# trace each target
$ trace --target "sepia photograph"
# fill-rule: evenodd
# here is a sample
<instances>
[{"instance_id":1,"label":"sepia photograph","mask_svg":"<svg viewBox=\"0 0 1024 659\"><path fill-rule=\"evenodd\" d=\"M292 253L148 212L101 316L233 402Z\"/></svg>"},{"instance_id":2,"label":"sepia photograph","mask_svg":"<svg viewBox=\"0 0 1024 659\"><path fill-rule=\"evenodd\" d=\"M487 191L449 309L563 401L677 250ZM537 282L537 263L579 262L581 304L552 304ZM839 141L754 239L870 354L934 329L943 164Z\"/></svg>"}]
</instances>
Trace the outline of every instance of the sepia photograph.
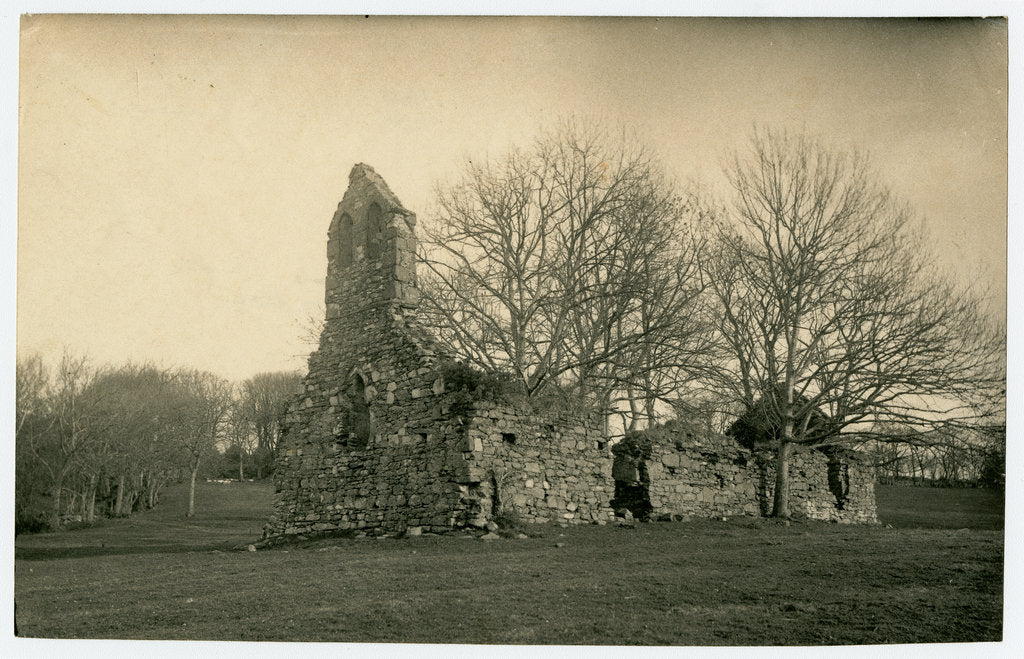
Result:
<instances>
[{"instance_id":1,"label":"sepia photograph","mask_svg":"<svg viewBox=\"0 0 1024 659\"><path fill-rule=\"evenodd\" d=\"M1011 654L1012 539L1004 513L1016 479L1007 467L1008 266L1012 16L995 4L995 15L814 16L794 14L713 16L597 15L583 7L560 15L210 14L23 12L8 21L18 117L3 243L11 257L7 372L10 549L5 656L407 653L512 655L534 645L547 656L672 648L888 652L891 644L946 655Z\"/></svg>"}]
</instances>

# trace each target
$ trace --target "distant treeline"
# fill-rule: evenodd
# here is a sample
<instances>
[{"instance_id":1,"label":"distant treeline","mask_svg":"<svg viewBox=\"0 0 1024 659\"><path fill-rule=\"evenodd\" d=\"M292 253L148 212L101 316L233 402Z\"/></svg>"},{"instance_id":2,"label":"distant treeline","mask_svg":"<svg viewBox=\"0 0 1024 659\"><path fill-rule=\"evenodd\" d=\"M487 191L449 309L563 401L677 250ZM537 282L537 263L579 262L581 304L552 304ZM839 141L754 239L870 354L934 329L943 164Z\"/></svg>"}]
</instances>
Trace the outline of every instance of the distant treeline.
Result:
<instances>
[{"instance_id":1,"label":"distant treeline","mask_svg":"<svg viewBox=\"0 0 1024 659\"><path fill-rule=\"evenodd\" d=\"M918 485L948 487L981 487L1000 488L1005 486L1005 425L954 432L902 433L893 428L885 441L870 442L861 447L873 458L879 483L890 485Z\"/></svg>"},{"instance_id":2,"label":"distant treeline","mask_svg":"<svg viewBox=\"0 0 1024 659\"><path fill-rule=\"evenodd\" d=\"M259 478L271 471L278 432L277 418L301 379L297 373L261 373L237 385L206 371L135 364L93 366L85 359L66 352L55 367L49 369L39 355L17 359L16 387L16 532L31 532L78 522L90 523L101 517L117 517L155 506L165 483L189 479L193 486L185 516L195 514L194 483L201 471L219 475L229 463L239 478L254 474Z\"/></svg>"}]
</instances>

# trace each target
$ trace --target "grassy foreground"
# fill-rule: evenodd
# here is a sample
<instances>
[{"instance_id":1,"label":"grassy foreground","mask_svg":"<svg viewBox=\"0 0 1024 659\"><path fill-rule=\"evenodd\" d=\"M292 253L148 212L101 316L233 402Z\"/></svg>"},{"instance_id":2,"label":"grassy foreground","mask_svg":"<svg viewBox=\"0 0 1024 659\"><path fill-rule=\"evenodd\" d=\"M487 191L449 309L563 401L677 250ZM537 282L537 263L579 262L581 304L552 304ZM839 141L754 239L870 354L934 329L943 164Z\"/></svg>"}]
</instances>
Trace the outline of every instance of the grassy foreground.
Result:
<instances>
[{"instance_id":1,"label":"grassy foreground","mask_svg":"<svg viewBox=\"0 0 1024 659\"><path fill-rule=\"evenodd\" d=\"M158 509L128 520L111 520L91 529L19 537L16 542L15 591L22 636L71 638L173 639L535 644L692 645L858 644L1000 640L1002 632L1003 537L989 519L970 531L955 517L954 529L862 527L794 523L789 526L753 519L639 525L631 529L615 527L537 528L529 539L486 542L464 537L318 540L254 552L231 549L256 538L270 503L270 487L259 483L203 484L199 492L199 517L185 522L180 491L171 491ZM880 505L925 494L887 491L909 488L879 488ZM918 502L919 514L935 522L943 518ZM988 510L993 503L979 500L964 506ZM884 516L894 527L915 523Z\"/></svg>"},{"instance_id":2,"label":"grassy foreground","mask_svg":"<svg viewBox=\"0 0 1024 659\"><path fill-rule=\"evenodd\" d=\"M984 489L947 488L876 485L876 498L879 516L882 522L898 528L969 529L1002 530L1004 526L1004 496L1001 491Z\"/></svg>"}]
</instances>

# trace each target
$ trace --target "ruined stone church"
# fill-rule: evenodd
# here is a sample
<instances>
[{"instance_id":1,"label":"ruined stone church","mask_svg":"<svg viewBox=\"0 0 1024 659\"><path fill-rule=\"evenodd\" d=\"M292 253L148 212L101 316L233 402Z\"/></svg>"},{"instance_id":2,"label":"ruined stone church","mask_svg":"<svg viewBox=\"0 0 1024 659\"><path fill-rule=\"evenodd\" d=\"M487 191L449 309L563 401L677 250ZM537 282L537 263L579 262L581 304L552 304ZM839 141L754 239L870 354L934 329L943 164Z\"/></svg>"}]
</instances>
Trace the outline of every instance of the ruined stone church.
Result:
<instances>
[{"instance_id":1,"label":"ruined stone church","mask_svg":"<svg viewBox=\"0 0 1024 659\"><path fill-rule=\"evenodd\" d=\"M309 371L283 418L276 465L276 499L273 514L264 530L265 537L356 530L377 534L408 531L439 532L482 527L504 512L526 523L603 524L613 520L616 508L635 509L654 519L765 514L774 481L772 461L726 437L709 433L702 435L671 425L648 432L650 448L641 454L614 453L597 420L568 413L541 413L523 406L479 400L466 402L464 391L454 391L444 377L455 361L435 340L418 313L415 214L405 208L373 168L360 163L351 170L348 187L330 223L327 242L326 317L318 349L309 357ZM839 521L875 522L873 479L869 469L852 454L838 460L813 450L800 450L791 462L792 508L798 516Z\"/></svg>"}]
</instances>

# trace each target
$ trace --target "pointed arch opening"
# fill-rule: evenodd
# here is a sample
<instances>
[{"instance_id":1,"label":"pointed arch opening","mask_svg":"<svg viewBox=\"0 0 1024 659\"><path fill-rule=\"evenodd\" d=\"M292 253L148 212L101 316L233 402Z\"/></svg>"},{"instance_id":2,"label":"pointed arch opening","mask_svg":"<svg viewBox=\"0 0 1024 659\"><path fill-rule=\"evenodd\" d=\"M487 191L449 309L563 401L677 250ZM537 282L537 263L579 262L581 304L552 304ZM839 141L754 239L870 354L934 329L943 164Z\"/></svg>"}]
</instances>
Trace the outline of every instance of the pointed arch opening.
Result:
<instances>
[{"instance_id":1,"label":"pointed arch opening","mask_svg":"<svg viewBox=\"0 0 1024 659\"><path fill-rule=\"evenodd\" d=\"M346 267L352 264L353 258L353 224L351 216L346 212L340 216L339 225L338 256L338 262L341 267Z\"/></svg>"},{"instance_id":2,"label":"pointed arch opening","mask_svg":"<svg viewBox=\"0 0 1024 659\"><path fill-rule=\"evenodd\" d=\"M355 372L351 377L346 392L346 397L349 403L349 409L347 413L345 426L348 432L348 445L355 448L362 448L367 446L373 433L373 425L370 411L366 396L366 386L363 377Z\"/></svg>"}]
</instances>

